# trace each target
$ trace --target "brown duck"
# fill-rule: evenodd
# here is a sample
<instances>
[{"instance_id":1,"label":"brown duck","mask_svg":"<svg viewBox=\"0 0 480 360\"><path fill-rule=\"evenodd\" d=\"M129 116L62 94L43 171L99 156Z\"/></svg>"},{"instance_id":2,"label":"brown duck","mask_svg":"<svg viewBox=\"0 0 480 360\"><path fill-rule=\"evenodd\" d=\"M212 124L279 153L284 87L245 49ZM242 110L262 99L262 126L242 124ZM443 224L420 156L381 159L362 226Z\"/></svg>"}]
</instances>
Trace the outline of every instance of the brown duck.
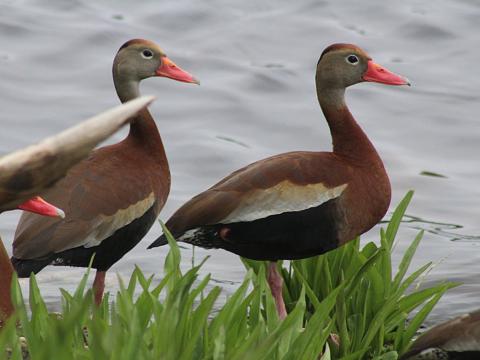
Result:
<instances>
[{"instance_id":1,"label":"brown duck","mask_svg":"<svg viewBox=\"0 0 480 360\"><path fill-rule=\"evenodd\" d=\"M64 220L49 219L25 213L18 224L13 245L12 262L20 277L28 276L32 272L36 273L48 265L86 267L95 253L92 267L97 270L93 286L96 302L100 303L103 296L105 272L143 238L155 221L167 198L170 187L170 174L167 159L160 135L151 114L145 108L131 121L129 135L119 143L96 150L86 159L71 169L66 176L44 195L45 199L61 207L67 216ZM119 98L123 102L139 97L139 81L151 77L165 77L188 83L199 83L192 76L174 64L156 43L136 38L120 47L113 64L113 80Z\"/></svg>"},{"instance_id":2,"label":"brown duck","mask_svg":"<svg viewBox=\"0 0 480 360\"><path fill-rule=\"evenodd\" d=\"M177 240L208 248L221 248L250 259L271 261L268 273L269 282L281 318L287 316L282 296L282 282L274 261L282 259L301 259L325 253L342 245L373 227L385 214L389 206L391 195L390 183L381 159L373 145L352 116L345 102L345 89L349 86L366 81L395 85L409 85L407 80L374 63L366 52L352 44L334 44L325 49L317 63L316 86L319 103L329 125L333 141L333 152L315 152L299 151L281 154L256 162L236 171L185 204L167 221L166 226ZM149 248L167 244L164 234L152 244Z\"/></svg>"}]
</instances>

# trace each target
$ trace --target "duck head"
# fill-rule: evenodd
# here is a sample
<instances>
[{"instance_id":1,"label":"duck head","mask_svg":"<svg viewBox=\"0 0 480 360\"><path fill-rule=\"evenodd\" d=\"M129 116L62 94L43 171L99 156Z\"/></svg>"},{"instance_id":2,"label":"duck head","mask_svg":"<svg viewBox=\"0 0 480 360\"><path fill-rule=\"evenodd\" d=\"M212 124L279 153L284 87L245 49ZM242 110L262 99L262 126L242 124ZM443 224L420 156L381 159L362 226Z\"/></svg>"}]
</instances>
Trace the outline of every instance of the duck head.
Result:
<instances>
[{"instance_id":1,"label":"duck head","mask_svg":"<svg viewBox=\"0 0 480 360\"><path fill-rule=\"evenodd\" d=\"M113 65L113 76L116 89L118 94L122 101L127 101L139 96L138 85L140 81L150 77L166 77L177 81L196 84L200 84L198 80L190 74L178 66L171 60L167 56L161 48L155 43L151 41L142 39L133 39L122 45L116 54Z\"/></svg>"},{"instance_id":2,"label":"duck head","mask_svg":"<svg viewBox=\"0 0 480 360\"><path fill-rule=\"evenodd\" d=\"M375 82L390 85L411 85L407 79L388 70L380 65L376 64L367 53L355 45L354 44L333 44L326 48L321 55L317 65L317 72L316 76L317 86L333 89L338 88L343 88L362 82Z\"/></svg>"}]
</instances>

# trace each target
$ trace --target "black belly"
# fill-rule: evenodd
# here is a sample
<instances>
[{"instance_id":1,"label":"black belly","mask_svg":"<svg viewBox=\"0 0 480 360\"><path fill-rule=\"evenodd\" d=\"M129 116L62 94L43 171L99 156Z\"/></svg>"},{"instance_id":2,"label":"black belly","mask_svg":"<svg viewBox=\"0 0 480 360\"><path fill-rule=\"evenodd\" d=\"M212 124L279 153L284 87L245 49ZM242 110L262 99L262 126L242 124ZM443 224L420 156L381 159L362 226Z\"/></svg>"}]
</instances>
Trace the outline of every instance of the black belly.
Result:
<instances>
[{"instance_id":1,"label":"black belly","mask_svg":"<svg viewBox=\"0 0 480 360\"><path fill-rule=\"evenodd\" d=\"M136 246L147 233L153 224L157 216L156 216L153 205L143 216L135 220L129 224L118 230L108 238L102 241L100 245L91 248L79 247L70 249L56 254L55 259L63 259L59 264L54 263L53 265L61 265L83 267L88 267L91 257L95 254L92 267L101 271L106 271L115 263L119 260L128 252Z\"/></svg>"},{"instance_id":2,"label":"black belly","mask_svg":"<svg viewBox=\"0 0 480 360\"><path fill-rule=\"evenodd\" d=\"M464 351L462 352L448 352L448 359L451 360L476 360L480 359L480 351ZM439 360L441 359L440 357Z\"/></svg>"},{"instance_id":3,"label":"black belly","mask_svg":"<svg viewBox=\"0 0 480 360\"><path fill-rule=\"evenodd\" d=\"M27 260L12 258L12 263L18 273L19 277L28 277L31 272L35 273L39 272L42 268L48 265L63 266L88 267L91 259L95 253L95 256L91 267L101 271L106 271L129 251L138 244L147 233L155 221L157 216L153 205L144 215L118 230L108 238L102 241L100 245L94 247L86 248L82 246L74 248L50 255L47 258Z\"/></svg>"},{"instance_id":4,"label":"black belly","mask_svg":"<svg viewBox=\"0 0 480 360\"><path fill-rule=\"evenodd\" d=\"M257 260L291 260L305 258L321 254L329 251L338 247L338 230L337 201L333 199L319 206L296 212L288 212L248 222L241 222L203 227L190 239L184 240L200 246L221 248L247 258ZM221 228L230 229L224 239L218 235Z\"/></svg>"}]
</instances>

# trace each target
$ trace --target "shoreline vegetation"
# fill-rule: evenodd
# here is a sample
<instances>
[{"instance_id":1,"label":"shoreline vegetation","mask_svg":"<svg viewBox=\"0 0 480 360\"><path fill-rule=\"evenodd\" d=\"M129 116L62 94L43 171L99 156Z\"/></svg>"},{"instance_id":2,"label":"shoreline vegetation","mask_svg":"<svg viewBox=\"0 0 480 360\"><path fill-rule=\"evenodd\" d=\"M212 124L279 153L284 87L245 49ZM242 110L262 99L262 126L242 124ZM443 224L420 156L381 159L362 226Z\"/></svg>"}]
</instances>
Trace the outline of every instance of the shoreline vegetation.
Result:
<instances>
[{"instance_id":1,"label":"shoreline vegetation","mask_svg":"<svg viewBox=\"0 0 480 360\"><path fill-rule=\"evenodd\" d=\"M0 331L0 349L8 359L96 359L210 359L214 360L227 359L292 359L395 360L407 350L423 322L445 292L459 284L445 281L427 287L419 285L432 266L432 261L413 271L407 271L424 232L419 232L405 252L397 270L392 268L391 255L397 241L408 241L396 239L397 231L414 192L410 191L398 205L386 227L381 229L379 243L369 242L362 247L358 238L342 247L320 256L278 264L284 279L284 296L288 314L284 321L280 321L265 277L266 263L243 259L247 271L243 281L224 303L219 303L220 287L212 284L210 274L200 278L198 271L207 259L183 273L180 268L180 249L165 228L170 248L164 264L164 278L157 284L152 284L153 276L147 278L137 266L127 284L119 277L120 290L115 294L107 294L99 307L95 307L92 292L87 286L88 270L73 295L62 289L62 309L60 314L49 314L33 274L30 278L28 303L24 298L17 279L12 282L12 296L16 311Z\"/></svg>"}]
</instances>

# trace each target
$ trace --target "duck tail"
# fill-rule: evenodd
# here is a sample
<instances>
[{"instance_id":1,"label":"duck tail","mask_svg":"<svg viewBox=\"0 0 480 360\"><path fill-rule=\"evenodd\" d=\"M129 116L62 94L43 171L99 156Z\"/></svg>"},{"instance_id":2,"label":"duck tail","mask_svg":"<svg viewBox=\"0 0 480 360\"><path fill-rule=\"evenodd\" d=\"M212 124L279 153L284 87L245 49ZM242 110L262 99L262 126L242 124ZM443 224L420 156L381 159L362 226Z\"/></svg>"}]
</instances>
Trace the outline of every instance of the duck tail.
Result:
<instances>
[{"instance_id":1,"label":"duck tail","mask_svg":"<svg viewBox=\"0 0 480 360\"><path fill-rule=\"evenodd\" d=\"M149 245L147 249L151 249L157 247L167 245L168 243L167 239L165 235L161 235L160 237L156 239L153 243Z\"/></svg>"}]
</instances>

